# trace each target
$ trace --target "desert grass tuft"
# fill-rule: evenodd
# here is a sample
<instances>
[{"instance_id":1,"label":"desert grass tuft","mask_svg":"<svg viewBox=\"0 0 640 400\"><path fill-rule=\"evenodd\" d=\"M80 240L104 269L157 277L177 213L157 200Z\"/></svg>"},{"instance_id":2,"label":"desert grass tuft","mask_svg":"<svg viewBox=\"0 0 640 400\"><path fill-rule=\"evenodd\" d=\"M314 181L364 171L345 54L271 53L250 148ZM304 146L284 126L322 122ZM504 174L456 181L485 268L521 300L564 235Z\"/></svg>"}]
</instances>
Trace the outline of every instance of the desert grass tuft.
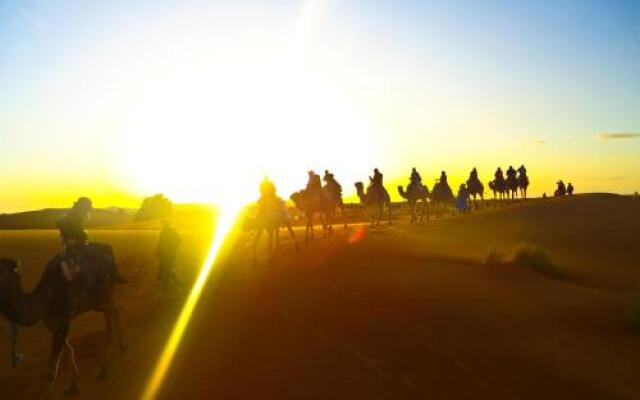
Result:
<instances>
[{"instance_id":1,"label":"desert grass tuft","mask_svg":"<svg viewBox=\"0 0 640 400\"><path fill-rule=\"evenodd\" d=\"M505 265L512 265L526 267L551 278L565 280L567 276L560 266L555 263L547 252L539 246L532 243L525 242L519 244L508 250L497 248L491 249L485 257L484 264L488 266Z\"/></svg>"}]
</instances>

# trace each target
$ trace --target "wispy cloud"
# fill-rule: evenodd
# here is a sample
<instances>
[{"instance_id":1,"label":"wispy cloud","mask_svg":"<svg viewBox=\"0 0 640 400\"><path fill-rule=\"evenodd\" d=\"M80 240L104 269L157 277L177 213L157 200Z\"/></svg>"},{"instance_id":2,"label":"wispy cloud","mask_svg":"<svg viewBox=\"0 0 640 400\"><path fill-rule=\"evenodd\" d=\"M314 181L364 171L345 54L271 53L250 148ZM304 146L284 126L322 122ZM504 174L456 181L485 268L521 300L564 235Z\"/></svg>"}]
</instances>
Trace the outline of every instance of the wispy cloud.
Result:
<instances>
[{"instance_id":1,"label":"wispy cloud","mask_svg":"<svg viewBox=\"0 0 640 400\"><path fill-rule=\"evenodd\" d=\"M640 133L608 133L604 132L606 133L600 133L596 135L596 139L603 140L616 140L635 139L640 138Z\"/></svg>"},{"instance_id":2,"label":"wispy cloud","mask_svg":"<svg viewBox=\"0 0 640 400\"><path fill-rule=\"evenodd\" d=\"M548 143L547 142L547 140L538 138L534 140L534 144L540 145Z\"/></svg>"}]
</instances>

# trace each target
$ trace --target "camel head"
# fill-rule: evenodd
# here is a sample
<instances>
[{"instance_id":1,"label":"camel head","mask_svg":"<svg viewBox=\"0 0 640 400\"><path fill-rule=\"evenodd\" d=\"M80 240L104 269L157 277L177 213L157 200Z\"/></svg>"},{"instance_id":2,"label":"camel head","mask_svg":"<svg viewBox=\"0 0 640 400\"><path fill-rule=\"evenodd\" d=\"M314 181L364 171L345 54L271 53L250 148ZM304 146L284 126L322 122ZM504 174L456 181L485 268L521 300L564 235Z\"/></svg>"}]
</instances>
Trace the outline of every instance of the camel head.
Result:
<instances>
[{"instance_id":1,"label":"camel head","mask_svg":"<svg viewBox=\"0 0 640 400\"><path fill-rule=\"evenodd\" d=\"M0 258L0 312L6 316L7 311L11 305L13 299L22 294L22 289L20 279L19 264L15 259L7 258Z\"/></svg>"},{"instance_id":2,"label":"camel head","mask_svg":"<svg viewBox=\"0 0 640 400\"><path fill-rule=\"evenodd\" d=\"M359 200L363 200L365 196L364 186L362 182L360 181L359 181L355 183L356 190L357 192L357 196L361 199Z\"/></svg>"},{"instance_id":3,"label":"camel head","mask_svg":"<svg viewBox=\"0 0 640 400\"><path fill-rule=\"evenodd\" d=\"M401 197L405 198L406 200L408 197L408 193L406 192L405 191L403 186L401 185L398 186L398 191Z\"/></svg>"},{"instance_id":4,"label":"camel head","mask_svg":"<svg viewBox=\"0 0 640 400\"><path fill-rule=\"evenodd\" d=\"M294 193L290 195L290 200L294 203L297 208L299 208L302 206L303 198L303 192L301 191L297 191L299 192L294 192Z\"/></svg>"}]
</instances>

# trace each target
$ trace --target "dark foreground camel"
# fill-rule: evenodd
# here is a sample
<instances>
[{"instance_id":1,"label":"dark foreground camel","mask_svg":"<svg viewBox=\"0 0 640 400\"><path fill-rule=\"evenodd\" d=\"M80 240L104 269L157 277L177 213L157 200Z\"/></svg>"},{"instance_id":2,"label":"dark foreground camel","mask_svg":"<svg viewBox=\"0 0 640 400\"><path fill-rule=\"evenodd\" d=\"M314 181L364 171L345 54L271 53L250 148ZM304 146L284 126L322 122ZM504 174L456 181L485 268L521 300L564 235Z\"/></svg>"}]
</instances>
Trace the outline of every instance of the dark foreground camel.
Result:
<instances>
[{"instance_id":1,"label":"dark foreground camel","mask_svg":"<svg viewBox=\"0 0 640 400\"><path fill-rule=\"evenodd\" d=\"M5 258L0 259L0 311L10 322L19 326L32 326L41 320L52 333L52 344L47 375L49 383L52 387L57 377L60 358L62 353L67 352L71 362L71 377L67 393L72 394L78 391L78 368L75 360L74 351L68 339L71 321L82 314L92 311L103 313L106 324L106 344L101 365L96 379L105 379L107 372L108 357L114 333L121 352L127 350L121 335L118 312L113 302L113 283L109 277L107 263L85 265L71 283L67 281L60 270L60 258L57 256L49 261L39 282L33 292L25 293L21 284L17 260Z\"/></svg>"}]
</instances>

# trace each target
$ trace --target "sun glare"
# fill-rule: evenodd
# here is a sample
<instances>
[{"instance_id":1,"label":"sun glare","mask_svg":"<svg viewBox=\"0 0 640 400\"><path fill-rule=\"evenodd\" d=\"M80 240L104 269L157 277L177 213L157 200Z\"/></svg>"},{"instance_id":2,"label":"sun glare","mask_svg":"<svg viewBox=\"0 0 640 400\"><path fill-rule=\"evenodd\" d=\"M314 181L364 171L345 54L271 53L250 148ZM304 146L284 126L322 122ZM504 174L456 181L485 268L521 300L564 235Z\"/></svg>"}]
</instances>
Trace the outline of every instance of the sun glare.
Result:
<instances>
[{"instance_id":1,"label":"sun glare","mask_svg":"<svg viewBox=\"0 0 640 400\"><path fill-rule=\"evenodd\" d=\"M348 90L316 67L305 64L304 42L311 34L319 1L308 1L303 4L298 23L292 28L296 33L287 39L256 36L255 40L237 42L217 35L211 40L189 41L189 52L181 49L183 41L176 39L174 44L164 44L160 51L145 50L150 56L145 83L136 92L138 108L130 110L125 122L126 149L118 148L117 160L123 180L128 181L130 189L141 195L160 191L178 201L217 201L230 196L245 202L255 198L258 183L266 175L273 179L284 197L304 185L307 170L333 170L337 178L346 183L361 179L373 166L377 153L375 146L377 136L372 127L371 120ZM343 184L348 192L351 185ZM197 35L184 33L189 38Z\"/></svg>"},{"instance_id":2,"label":"sun glare","mask_svg":"<svg viewBox=\"0 0 640 400\"><path fill-rule=\"evenodd\" d=\"M345 182L354 182L363 172L349 166L356 165L366 168L376 156L371 137L375 137L364 114L354 104L346 93L307 71L300 59L305 39L309 34L319 1L305 1L292 38L282 51L266 54L262 48L244 49L222 46L233 51L210 52L205 43L200 50L181 58L167 56L161 63L154 59L154 66L162 65L162 71L151 74L138 109L132 110L126 128L130 139L124 156L117 159L133 189L142 193L162 192L177 201L201 201L215 204L219 211L209 252L142 396L144 400L154 399L166 375L202 291L223 245L229 238L240 208L256 197L258 184L265 174L275 181L284 196L304 185L307 169L330 169Z\"/></svg>"},{"instance_id":3,"label":"sun glare","mask_svg":"<svg viewBox=\"0 0 640 400\"><path fill-rule=\"evenodd\" d=\"M168 371L187 326L207 280L224 244L229 240L239 211L238 207L227 206L229 207L220 207L215 230L211 246L204 262L195 282L192 287L185 303L153 371L142 396L142 400L150 400L154 399Z\"/></svg>"}]
</instances>

